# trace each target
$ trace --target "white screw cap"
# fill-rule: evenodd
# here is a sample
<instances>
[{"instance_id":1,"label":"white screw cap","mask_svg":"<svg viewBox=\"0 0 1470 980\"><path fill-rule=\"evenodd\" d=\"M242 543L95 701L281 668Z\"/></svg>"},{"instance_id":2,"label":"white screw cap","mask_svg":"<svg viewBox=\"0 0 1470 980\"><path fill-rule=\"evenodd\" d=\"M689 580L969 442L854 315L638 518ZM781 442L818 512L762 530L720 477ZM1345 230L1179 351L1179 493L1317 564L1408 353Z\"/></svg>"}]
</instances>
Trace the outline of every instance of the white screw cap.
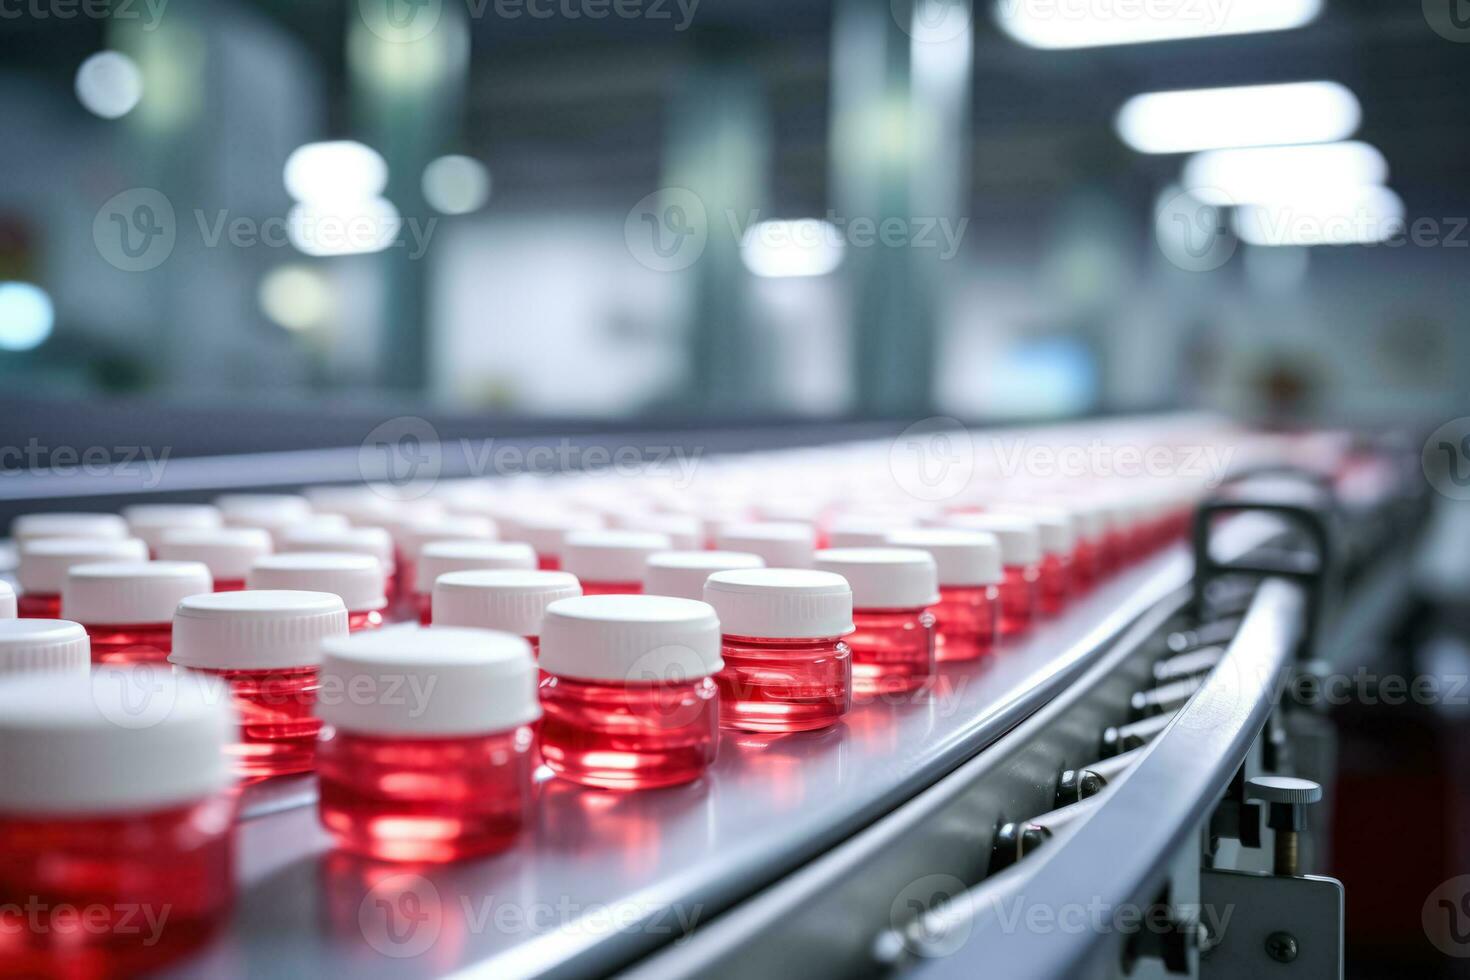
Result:
<instances>
[{"instance_id":1,"label":"white screw cap","mask_svg":"<svg viewBox=\"0 0 1470 980\"><path fill-rule=\"evenodd\" d=\"M218 508L211 505L197 504L140 504L123 508L122 513L132 534L145 542L150 549L157 549L166 531L179 528L214 528L222 525L222 515Z\"/></svg>"},{"instance_id":2,"label":"white screw cap","mask_svg":"<svg viewBox=\"0 0 1470 980\"><path fill-rule=\"evenodd\" d=\"M871 547L880 547L886 544L890 533L915 526L915 520L895 515L891 516L850 514L836 516L828 527L828 539L832 548Z\"/></svg>"},{"instance_id":3,"label":"white screw cap","mask_svg":"<svg viewBox=\"0 0 1470 980\"><path fill-rule=\"evenodd\" d=\"M0 620L7 619L12 619L17 616L18 608L15 592L8 582L0 579Z\"/></svg>"},{"instance_id":4,"label":"white screw cap","mask_svg":"<svg viewBox=\"0 0 1470 980\"><path fill-rule=\"evenodd\" d=\"M248 590L191 596L180 603L174 617L171 662L182 666L218 670L264 670L314 666L320 661L320 645L325 638L347 635L347 609L339 595L318 591Z\"/></svg>"},{"instance_id":5,"label":"white screw cap","mask_svg":"<svg viewBox=\"0 0 1470 980\"><path fill-rule=\"evenodd\" d=\"M558 600L580 596L583 592L575 576L564 572L518 569L463 570L446 573L436 579L432 594L432 619L435 626L457 626L498 630L526 637L540 637L546 608Z\"/></svg>"},{"instance_id":6,"label":"white screw cap","mask_svg":"<svg viewBox=\"0 0 1470 980\"><path fill-rule=\"evenodd\" d=\"M235 738L237 725L230 702L157 666L122 666L74 676L35 674L8 679L0 687L0 769L7 777L0 781L0 812L53 815L151 811L202 799L224 789L233 781L224 750Z\"/></svg>"},{"instance_id":7,"label":"white screw cap","mask_svg":"<svg viewBox=\"0 0 1470 980\"><path fill-rule=\"evenodd\" d=\"M820 638L842 636L852 631L853 592L844 577L829 572L806 569L769 568L724 571L711 574L705 585L705 600L716 610L723 634L761 638Z\"/></svg>"},{"instance_id":8,"label":"white screw cap","mask_svg":"<svg viewBox=\"0 0 1470 980\"><path fill-rule=\"evenodd\" d=\"M883 548L851 548L829 549L817 552L816 563L818 569L842 576L852 589L854 607L861 610L874 609L904 610L924 607L939 601L937 565L929 553L920 549Z\"/></svg>"},{"instance_id":9,"label":"white screw cap","mask_svg":"<svg viewBox=\"0 0 1470 980\"><path fill-rule=\"evenodd\" d=\"M443 541L426 544L420 555L415 584L418 592L431 594L435 583L440 576L455 572L477 570L532 570L537 566L535 551L525 542L475 541Z\"/></svg>"},{"instance_id":10,"label":"white screw cap","mask_svg":"<svg viewBox=\"0 0 1470 980\"><path fill-rule=\"evenodd\" d=\"M273 546L269 532L260 528L221 528L212 529L172 529L164 532L157 552L161 560L202 562L208 567L215 581L243 580L256 560L272 552Z\"/></svg>"},{"instance_id":11,"label":"white screw cap","mask_svg":"<svg viewBox=\"0 0 1470 980\"><path fill-rule=\"evenodd\" d=\"M142 540L135 538L110 539L96 538L39 538L22 542L19 547L17 579L22 591L30 594L53 595L61 592L69 569L75 565L111 561L147 561L149 548Z\"/></svg>"},{"instance_id":12,"label":"white screw cap","mask_svg":"<svg viewBox=\"0 0 1470 980\"><path fill-rule=\"evenodd\" d=\"M424 546L435 541L479 540L494 540L498 537L497 526L489 518L473 515L459 515L412 522L402 526L397 533L396 540L406 559L416 561Z\"/></svg>"},{"instance_id":13,"label":"white screw cap","mask_svg":"<svg viewBox=\"0 0 1470 980\"><path fill-rule=\"evenodd\" d=\"M77 565L70 568L62 590L62 614L64 618L88 625L133 625L170 623L180 601L189 596L211 592L213 584L208 568L200 562L168 561L141 561L137 562L111 562Z\"/></svg>"},{"instance_id":14,"label":"white screw cap","mask_svg":"<svg viewBox=\"0 0 1470 980\"><path fill-rule=\"evenodd\" d=\"M378 610L387 605L385 590L386 577L383 567L376 558L369 555L342 553L293 552L266 556L258 559L246 576L247 590L279 590L329 593L339 597L348 611L354 613Z\"/></svg>"},{"instance_id":15,"label":"white screw cap","mask_svg":"<svg viewBox=\"0 0 1470 980\"><path fill-rule=\"evenodd\" d=\"M998 584L1004 580L999 542L993 534L972 531L926 528L900 531L890 534L888 543L894 547L919 549L928 552L936 562L940 587L968 587Z\"/></svg>"},{"instance_id":16,"label":"white screw cap","mask_svg":"<svg viewBox=\"0 0 1470 980\"><path fill-rule=\"evenodd\" d=\"M812 568L816 541L814 526L799 522L747 522L723 525L715 534L718 549L758 554L772 568Z\"/></svg>"},{"instance_id":17,"label":"white screw cap","mask_svg":"<svg viewBox=\"0 0 1470 980\"><path fill-rule=\"evenodd\" d=\"M85 674L90 666L90 644L88 635L81 625L70 621L50 619L12 619L0 619L0 675L36 671L64 671Z\"/></svg>"},{"instance_id":18,"label":"white screw cap","mask_svg":"<svg viewBox=\"0 0 1470 980\"><path fill-rule=\"evenodd\" d=\"M703 601L704 583L712 573L722 571L765 567L765 562L759 555L743 552L687 550L659 552L648 557L643 578L643 590L645 594L672 596Z\"/></svg>"},{"instance_id":19,"label":"white screw cap","mask_svg":"<svg viewBox=\"0 0 1470 980\"><path fill-rule=\"evenodd\" d=\"M388 573L395 569L395 557L392 537L385 528L367 526L336 529L309 522L290 527L282 532L279 544L279 552L331 552L367 555L377 558Z\"/></svg>"},{"instance_id":20,"label":"white screw cap","mask_svg":"<svg viewBox=\"0 0 1470 980\"><path fill-rule=\"evenodd\" d=\"M647 558L657 552L669 550L673 546L670 537L662 533L619 530L581 530L568 533L563 544L562 569L587 582L628 583L641 583Z\"/></svg>"},{"instance_id":21,"label":"white screw cap","mask_svg":"<svg viewBox=\"0 0 1470 980\"><path fill-rule=\"evenodd\" d=\"M724 667L720 651L720 625L714 610L704 602L665 596L631 595L604 595L563 599L548 606L540 637L541 667L551 674L575 678L643 683L702 677L714 674Z\"/></svg>"},{"instance_id":22,"label":"white screw cap","mask_svg":"<svg viewBox=\"0 0 1470 980\"><path fill-rule=\"evenodd\" d=\"M47 537L58 537L125 538L129 536L126 522L119 515L99 513L55 512L23 515L14 518L11 528L13 538L18 542Z\"/></svg>"},{"instance_id":23,"label":"white screw cap","mask_svg":"<svg viewBox=\"0 0 1470 980\"><path fill-rule=\"evenodd\" d=\"M962 529L988 533L994 535L1000 546L1002 560L1005 565L1029 565L1040 561L1042 556L1040 534L1036 521L1019 515L986 512L951 515L945 522L950 526Z\"/></svg>"},{"instance_id":24,"label":"white screw cap","mask_svg":"<svg viewBox=\"0 0 1470 980\"><path fill-rule=\"evenodd\" d=\"M317 714L324 722L344 731L369 734L424 736L460 736L508 730L539 719L538 672L528 643L518 636L488 630L439 627L396 626L326 640L322 645L321 687L318 693Z\"/></svg>"}]
</instances>

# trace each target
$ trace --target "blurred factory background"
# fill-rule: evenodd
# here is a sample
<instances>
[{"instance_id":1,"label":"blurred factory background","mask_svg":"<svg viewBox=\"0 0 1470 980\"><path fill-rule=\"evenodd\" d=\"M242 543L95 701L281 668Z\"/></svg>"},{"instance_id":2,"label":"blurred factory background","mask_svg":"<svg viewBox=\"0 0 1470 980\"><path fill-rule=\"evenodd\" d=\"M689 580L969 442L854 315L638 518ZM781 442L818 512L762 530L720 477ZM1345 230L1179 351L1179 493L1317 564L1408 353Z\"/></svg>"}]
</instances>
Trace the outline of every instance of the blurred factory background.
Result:
<instances>
[{"instance_id":1,"label":"blurred factory background","mask_svg":"<svg viewBox=\"0 0 1470 980\"><path fill-rule=\"evenodd\" d=\"M1470 71L1470 22L1453 0L1003 0L970 8L959 0L741 0L110 0L24 0L0 14L0 388L10 397L140 396L175 405L300 407L423 404L431 411L581 419L888 418L938 412L963 418L1046 417L1183 404L1260 415L1348 420L1453 417L1469 396L1467 126L1461 111Z\"/></svg>"}]
</instances>

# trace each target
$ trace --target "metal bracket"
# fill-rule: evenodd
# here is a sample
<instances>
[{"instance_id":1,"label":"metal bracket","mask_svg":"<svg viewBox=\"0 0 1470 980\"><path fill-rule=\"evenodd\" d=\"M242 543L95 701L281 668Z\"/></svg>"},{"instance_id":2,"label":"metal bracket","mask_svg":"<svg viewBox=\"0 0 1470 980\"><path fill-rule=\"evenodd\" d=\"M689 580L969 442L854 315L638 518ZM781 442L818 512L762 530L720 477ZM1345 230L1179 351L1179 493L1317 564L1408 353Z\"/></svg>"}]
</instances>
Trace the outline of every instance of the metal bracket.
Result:
<instances>
[{"instance_id":1,"label":"metal bracket","mask_svg":"<svg viewBox=\"0 0 1470 980\"><path fill-rule=\"evenodd\" d=\"M1246 575L1258 579L1278 576L1301 584L1307 597L1305 623L1298 654L1299 660L1314 656L1330 584L1335 581L1335 555L1331 532L1337 507L1329 489L1317 474L1278 467L1247 471L1222 484L1215 496L1201 504L1194 517L1192 539L1195 564L1192 611L1201 623L1208 612L1207 593L1211 583L1223 575ZM1216 560L1211 544L1211 531L1220 517L1246 513L1272 514L1309 540L1311 551L1255 552L1233 561ZM1263 497L1238 497L1229 495L1229 489L1264 475L1287 475L1301 478L1315 492L1319 502L1313 505Z\"/></svg>"},{"instance_id":2,"label":"metal bracket","mask_svg":"<svg viewBox=\"0 0 1470 980\"><path fill-rule=\"evenodd\" d=\"M1203 868L1200 881L1201 921L1210 933L1200 960L1200 980L1234 980L1241 977L1289 976L1325 980L1343 977L1343 886L1337 879L1317 876L1280 876Z\"/></svg>"}]
</instances>

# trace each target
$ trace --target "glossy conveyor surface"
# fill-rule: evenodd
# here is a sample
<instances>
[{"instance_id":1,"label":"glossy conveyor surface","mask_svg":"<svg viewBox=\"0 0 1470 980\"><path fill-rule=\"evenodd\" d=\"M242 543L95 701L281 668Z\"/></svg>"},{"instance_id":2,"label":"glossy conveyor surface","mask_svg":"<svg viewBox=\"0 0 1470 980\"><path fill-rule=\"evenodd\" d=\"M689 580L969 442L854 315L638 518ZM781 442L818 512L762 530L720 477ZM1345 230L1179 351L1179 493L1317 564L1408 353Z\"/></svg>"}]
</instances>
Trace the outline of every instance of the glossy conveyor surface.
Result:
<instances>
[{"instance_id":1,"label":"glossy conveyor surface","mask_svg":"<svg viewBox=\"0 0 1470 980\"><path fill-rule=\"evenodd\" d=\"M281 973L303 976L578 976L603 974L670 940L870 823L996 739L1077 676L1132 619L1187 580L1192 562L1178 545L1123 573L985 662L943 665L941 683L931 693L864 701L833 731L773 736L724 733L717 763L704 779L687 787L631 793L592 790L553 779L541 780L531 829L518 847L498 856L440 868L408 868L366 863L332 852L311 805L290 806L292 786L273 789L270 800L252 792L253 815L239 827L239 904L229 930L202 953L172 969L170 976L224 977Z\"/></svg>"}]
</instances>

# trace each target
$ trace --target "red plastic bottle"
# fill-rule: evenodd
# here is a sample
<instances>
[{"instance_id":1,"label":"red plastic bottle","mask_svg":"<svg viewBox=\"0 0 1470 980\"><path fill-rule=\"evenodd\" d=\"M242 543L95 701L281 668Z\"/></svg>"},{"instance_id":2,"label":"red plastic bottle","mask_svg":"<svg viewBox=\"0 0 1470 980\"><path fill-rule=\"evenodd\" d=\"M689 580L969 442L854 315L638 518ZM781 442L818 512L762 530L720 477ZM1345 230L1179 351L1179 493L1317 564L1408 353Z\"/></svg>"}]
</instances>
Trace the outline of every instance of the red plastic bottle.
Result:
<instances>
[{"instance_id":1,"label":"red plastic bottle","mask_svg":"<svg viewBox=\"0 0 1470 980\"><path fill-rule=\"evenodd\" d=\"M670 597L638 595L602 595L559 600L548 607L542 628L540 664L546 675L540 687L544 715L540 734L542 758L557 776L585 785L634 790L674 785L698 779L716 758L721 699L713 677L721 668L719 621L706 603Z\"/></svg>"},{"instance_id":2,"label":"red plastic bottle","mask_svg":"<svg viewBox=\"0 0 1470 980\"><path fill-rule=\"evenodd\" d=\"M936 621L936 659L939 663L972 660L991 654L999 635L1000 611L1000 587L1003 577L999 543L990 533L954 529L936 528L900 531L890 535L890 545L927 551L936 562L939 585L939 601L932 608Z\"/></svg>"},{"instance_id":3,"label":"red plastic bottle","mask_svg":"<svg viewBox=\"0 0 1470 980\"><path fill-rule=\"evenodd\" d=\"M758 555L740 552L690 550L663 551L648 557L645 567L642 590L646 594L672 596L702 601L705 582L713 572L764 567L765 563Z\"/></svg>"},{"instance_id":4,"label":"red plastic bottle","mask_svg":"<svg viewBox=\"0 0 1470 980\"><path fill-rule=\"evenodd\" d=\"M387 603L384 568L375 557L364 554L292 552L267 556L257 560L247 576L247 589L255 590L322 592L339 596L348 611L348 629L353 632L383 626Z\"/></svg>"},{"instance_id":5,"label":"red plastic bottle","mask_svg":"<svg viewBox=\"0 0 1470 980\"><path fill-rule=\"evenodd\" d=\"M211 592L213 584L206 566L199 562L146 561L99 563L71 566L63 587L62 617L83 624L90 636L93 663L165 662L171 650L172 617L179 602L189 596Z\"/></svg>"},{"instance_id":6,"label":"red plastic bottle","mask_svg":"<svg viewBox=\"0 0 1470 980\"><path fill-rule=\"evenodd\" d=\"M421 624L427 625L433 621L433 597L437 580L443 575L463 571L486 570L534 570L537 566L535 551L525 542L473 541L432 542L425 546L420 556L415 603ZM486 628L498 629L502 627L486 624ZM468 623L458 623L454 625L481 625Z\"/></svg>"},{"instance_id":7,"label":"red plastic bottle","mask_svg":"<svg viewBox=\"0 0 1470 980\"><path fill-rule=\"evenodd\" d=\"M579 579L584 595L621 594L636 594L640 592L647 559L651 556L672 549L672 541L666 534L651 532L608 530L583 530L569 533L564 540L561 568Z\"/></svg>"},{"instance_id":8,"label":"red plastic bottle","mask_svg":"<svg viewBox=\"0 0 1470 980\"><path fill-rule=\"evenodd\" d=\"M719 616L725 665L717 677L721 699L721 722L727 728L761 732L790 732L825 728L836 724L851 707L853 685L851 652L844 638L853 631L852 591L842 576L816 570L769 568L716 572L706 581L705 598Z\"/></svg>"},{"instance_id":9,"label":"red plastic bottle","mask_svg":"<svg viewBox=\"0 0 1470 980\"><path fill-rule=\"evenodd\" d=\"M0 962L10 976L89 977L136 975L150 972L202 945L225 919L233 896L233 796L223 750L235 724L227 703L212 701L158 667L129 666L64 677L38 675L9 679L0 689L0 837L0 896Z\"/></svg>"},{"instance_id":10,"label":"red plastic bottle","mask_svg":"<svg viewBox=\"0 0 1470 980\"><path fill-rule=\"evenodd\" d=\"M526 820L532 794L534 723L540 715L534 661L525 641L507 634L436 626L432 628L402 627L328 641L324 644L323 689L318 711L325 726L318 752L320 820L341 848L376 859L409 862L444 862L502 850L516 838Z\"/></svg>"},{"instance_id":11,"label":"red plastic bottle","mask_svg":"<svg viewBox=\"0 0 1470 980\"><path fill-rule=\"evenodd\" d=\"M160 560L201 562L209 568L216 592L236 591L245 588L245 580L249 570L256 560L272 553L273 545L269 533L261 528L224 527L213 529L171 529L164 532L158 548Z\"/></svg>"},{"instance_id":12,"label":"red plastic bottle","mask_svg":"<svg viewBox=\"0 0 1470 980\"><path fill-rule=\"evenodd\" d=\"M50 619L21 619L0 617L0 676L33 672L52 672L85 675L90 667L90 643L85 630L78 624L69 621ZM0 607L3 607L4 588L0 588Z\"/></svg>"},{"instance_id":13,"label":"red plastic bottle","mask_svg":"<svg viewBox=\"0 0 1470 980\"><path fill-rule=\"evenodd\" d=\"M68 570L75 565L109 561L147 561L149 548L137 538L108 539L98 538L39 538L20 543L17 577L21 592L17 600L17 615L28 618L56 619L60 616L61 594Z\"/></svg>"},{"instance_id":14,"label":"red plastic bottle","mask_svg":"<svg viewBox=\"0 0 1470 980\"><path fill-rule=\"evenodd\" d=\"M180 529L210 529L222 526L222 515L217 507L203 504L140 504L123 508L122 513L133 536L144 541L153 557L159 557L158 550L164 536L168 531Z\"/></svg>"},{"instance_id":15,"label":"red plastic bottle","mask_svg":"<svg viewBox=\"0 0 1470 980\"><path fill-rule=\"evenodd\" d=\"M435 626L465 627L500 631L524 637L531 645L534 653L539 653L539 640L546 609L558 600L580 596L582 592L576 578L568 573L533 569L492 569L451 572L438 576L434 589L432 618Z\"/></svg>"},{"instance_id":16,"label":"red plastic bottle","mask_svg":"<svg viewBox=\"0 0 1470 980\"><path fill-rule=\"evenodd\" d=\"M1042 552L1036 520L1013 514L986 512L973 514L954 515L950 522L953 526L993 534L999 543L1004 573L1001 585L1001 612L1000 631L1002 637L1018 636L1029 630L1038 612Z\"/></svg>"},{"instance_id":17,"label":"red plastic bottle","mask_svg":"<svg viewBox=\"0 0 1470 980\"><path fill-rule=\"evenodd\" d=\"M1055 508L1023 506L1014 507L1015 512L1035 523L1038 533L1041 557L1038 563L1037 596L1037 610L1041 615L1051 617L1061 613L1074 593L1075 542L1074 519L1069 512Z\"/></svg>"},{"instance_id":18,"label":"red plastic bottle","mask_svg":"<svg viewBox=\"0 0 1470 980\"><path fill-rule=\"evenodd\" d=\"M716 533L716 546L720 550L757 554L772 568L786 568L809 569L813 566L816 547L816 530L813 525L800 522L771 521L728 524L721 526Z\"/></svg>"},{"instance_id":19,"label":"red plastic bottle","mask_svg":"<svg viewBox=\"0 0 1470 980\"><path fill-rule=\"evenodd\" d=\"M939 601L937 567L931 555L919 549L881 548L847 548L818 551L816 558L817 569L841 575L852 589L854 633L846 640L851 649L854 690L861 694L891 694L917 690L932 680L935 670L935 615L928 609Z\"/></svg>"},{"instance_id":20,"label":"red plastic bottle","mask_svg":"<svg viewBox=\"0 0 1470 980\"><path fill-rule=\"evenodd\" d=\"M173 623L173 650L169 661L206 679L225 684L240 717L239 739L228 749L236 773L259 778L311 771L320 723L313 713L318 689L321 646L326 639L347 635L347 613L338 595L307 591L247 590L194 596L181 602Z\"/></svg>"}]
</instances>

